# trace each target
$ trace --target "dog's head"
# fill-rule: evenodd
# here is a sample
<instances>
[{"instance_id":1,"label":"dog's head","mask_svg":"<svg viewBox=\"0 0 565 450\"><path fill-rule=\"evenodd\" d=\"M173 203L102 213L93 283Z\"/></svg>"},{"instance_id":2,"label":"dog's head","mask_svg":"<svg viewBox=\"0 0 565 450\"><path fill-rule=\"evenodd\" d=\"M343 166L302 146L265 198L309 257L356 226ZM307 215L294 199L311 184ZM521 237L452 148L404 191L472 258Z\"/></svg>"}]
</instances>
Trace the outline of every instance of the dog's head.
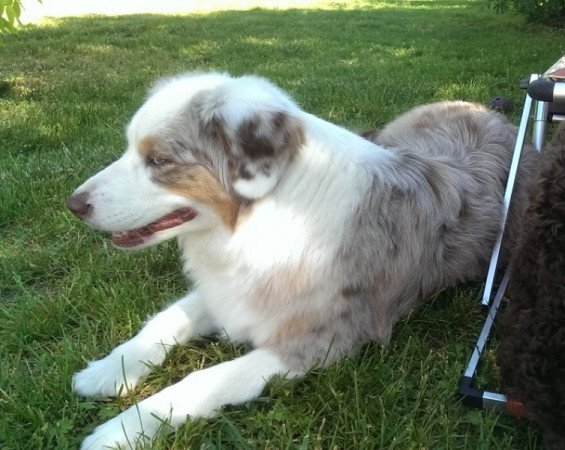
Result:
<instances>
[{"instance_id":1,"label":"dog's head","mask_svg":"<svg viewBox=\"0 0 565 450\"><path fill-rule=\"evenodd\" d=\"M303 146L304 134L300 119L300 110L283 92L265 80L251 76L236 78L223 74L191 74L163 80L154 87L147 100L132 118L127 131L128 148L121 158L88 180L68 198L67 205L74 214L95 228L111 232L114 245L127 248L147 246L188 232L220 226L235 228L241 206L266 196L276 187L288 166Z\"/></svg>"}]
</instances>

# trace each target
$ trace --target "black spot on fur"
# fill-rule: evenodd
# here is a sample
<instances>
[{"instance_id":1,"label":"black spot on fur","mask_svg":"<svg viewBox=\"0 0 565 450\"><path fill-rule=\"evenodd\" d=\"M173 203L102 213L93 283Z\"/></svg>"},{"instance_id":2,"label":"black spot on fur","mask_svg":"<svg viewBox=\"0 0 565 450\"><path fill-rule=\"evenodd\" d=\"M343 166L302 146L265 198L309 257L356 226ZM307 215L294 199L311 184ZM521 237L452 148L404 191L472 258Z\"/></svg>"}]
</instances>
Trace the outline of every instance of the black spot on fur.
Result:
<instances>
[{"instance_id":1,"label":"black spot on fur","mask_svg":"<svg viewBox=\"0 0 565 450\"><path fill-rule=\"evenodd\" d=\"M247 166L241 165L240 167L239 165L238 172L239 178L247 180L249 180L253 178L253 174L248 170Z\"/></svg>"},{"instance_id":2,"label":"black spot on fur","mask_svg":"<svg viewBox=\"0 0 565 450\"><path fill-rule=\"evenodd\" d=\"M269 137L259 134L259 124L258 120L246 120L238 129L237 134L239 138L241 147L246 155L253 160L272 157L275 153L275 149L272 141Z\"/></svg>"},{"instance_id":3,"label":"black spot on fur","mask_svg":"<svg viewBox=\"0 0 565 450\"><path fill-rule=\"evenodd\" d=\"M346 299L349 299L359 294L361 290L360 287L356 286L351 286L351 285L343 288L341 292L342 297Z\"/></svg>"},{"instance_id":4,"label":"black spot on fur","mask_svg":"<svg viewBox=\"0 0 565 450\"><path fill-rule=\"evenodd\" d=\"M377 141L380 131L379 129L374 129L365 131L359 133L360 136L372 142L377 142Z\"/></svg>"}]
</instances>

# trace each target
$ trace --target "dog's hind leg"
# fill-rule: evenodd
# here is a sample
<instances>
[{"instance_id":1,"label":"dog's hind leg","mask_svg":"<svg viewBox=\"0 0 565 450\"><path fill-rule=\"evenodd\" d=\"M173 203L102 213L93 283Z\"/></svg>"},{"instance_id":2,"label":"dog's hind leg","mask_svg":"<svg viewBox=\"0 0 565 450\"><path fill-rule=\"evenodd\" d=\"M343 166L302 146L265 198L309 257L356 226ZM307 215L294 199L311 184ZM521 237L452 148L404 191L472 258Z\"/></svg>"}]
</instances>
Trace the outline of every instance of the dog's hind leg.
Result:
<instances>
[{"instance_id":1,"label":"dog's hind leg","mask_svg":"<svg viewBox=\"0 0 565 450\"><path fill-rule=\"evenodd\" d=\"M177 343L186 343L190 338L211 333L217 330L207 310L201 295L198 291L194 291L170 306L150 319L135 337L117 347L107 356L100 360L90 362L87 367L73 376L73 390L80 395L97 398L101 398L124 395L138 384L139 380L151 372L152 366L161 364L164 360L168 351Z\"/></svg>"},{"instance_id":2,"label":"dog's hind leg","mask_svg":"<svg viewBox=\"0 0 565 450\"><path fill-rule=\"evenodd\" d=\"M94 431L83 443L81 449L95 450L111 447L137 448L151 440L161 428L172 431L184 423L188 418L211 417L223 406L240 404L258 398L269 379L276 375L290 375L289 370L274 353L266 349L257 349L241 357L192 373L181 381L136 404L114 418L98 427Z\"/></svg>"}]
</instances>

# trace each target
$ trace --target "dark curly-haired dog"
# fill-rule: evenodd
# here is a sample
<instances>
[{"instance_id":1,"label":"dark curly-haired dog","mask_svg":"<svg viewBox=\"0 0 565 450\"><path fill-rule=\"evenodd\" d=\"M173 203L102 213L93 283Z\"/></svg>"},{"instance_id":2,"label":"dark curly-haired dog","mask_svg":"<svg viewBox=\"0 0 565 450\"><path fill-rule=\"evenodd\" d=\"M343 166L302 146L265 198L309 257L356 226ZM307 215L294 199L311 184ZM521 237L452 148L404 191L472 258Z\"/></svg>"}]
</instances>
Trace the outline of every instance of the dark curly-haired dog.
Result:
<instances>
[{"instance_id":1,"label":"dark curly-haired dog","mask_svg":"<svg viewBox=\"0 0 565 450\"><path fill-rule=\"evenodd\" d=\"M557 128L553 139L542 153L539 175L532 185L529 205L526 211L522 236L511 260L511 284L509 288L510 306L503 316L501 322L501 340L498 357L505 392L512 398L522 402L529 416L535 420L545 432L547 448L565 449L565 122Z\"/></svg>"}]
</instances>

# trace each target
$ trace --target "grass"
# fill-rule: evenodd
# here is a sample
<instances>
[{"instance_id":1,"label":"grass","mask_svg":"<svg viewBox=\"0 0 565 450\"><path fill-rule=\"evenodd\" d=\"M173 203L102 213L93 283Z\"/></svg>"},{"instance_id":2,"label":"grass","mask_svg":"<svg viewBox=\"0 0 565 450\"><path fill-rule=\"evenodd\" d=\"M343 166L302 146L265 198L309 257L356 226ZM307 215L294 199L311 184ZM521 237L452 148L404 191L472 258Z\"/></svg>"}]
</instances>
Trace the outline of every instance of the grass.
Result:
<instances>
[{"instance_id":1,"label":"grass","mask_svg":"<svg viewBox=\"0 0 565 450\"><path fill-rule=\"evenodd\" d=\"M222 11L178 17L150 16L72 18L48 21L5 37L0 57L0 449L74 449L93 427L129 405L194 370L233 357L246 350L221 342L197 342L176 350L131 397L99 403L75 397L70 388L71 374L136 332L144 318L186 291L173 243L138 253L122 253L110 247L105 236L84 227L65 210L64 198L87 177L117 157L124 146L123 127L155 78L188 70L224 70L236 74L251 72L269 77L289 91L307 111L358 130L381 125L417 103L456 98L485 102L499 94L515 101L514 119L518 117L523 93L516 87L520 78L549 67L565 50L560 31L523 24L517 16L491 14L479 0L422 0L360 1L344 3L324 2L306 9ZM507 449L542 448L536 427L497 413L465 409L453 395L484 317L477 300L478 286L465 286L445 292L397 325L391 346L366 345L358 355L321 371L314 371L299 382L274 381L258 401L224 409L217 419L191 421L176 434L160 438L154 448L391 449ZM486 381L496 388L496 372L486 371Z\"/></svg>"}]
</instances>

